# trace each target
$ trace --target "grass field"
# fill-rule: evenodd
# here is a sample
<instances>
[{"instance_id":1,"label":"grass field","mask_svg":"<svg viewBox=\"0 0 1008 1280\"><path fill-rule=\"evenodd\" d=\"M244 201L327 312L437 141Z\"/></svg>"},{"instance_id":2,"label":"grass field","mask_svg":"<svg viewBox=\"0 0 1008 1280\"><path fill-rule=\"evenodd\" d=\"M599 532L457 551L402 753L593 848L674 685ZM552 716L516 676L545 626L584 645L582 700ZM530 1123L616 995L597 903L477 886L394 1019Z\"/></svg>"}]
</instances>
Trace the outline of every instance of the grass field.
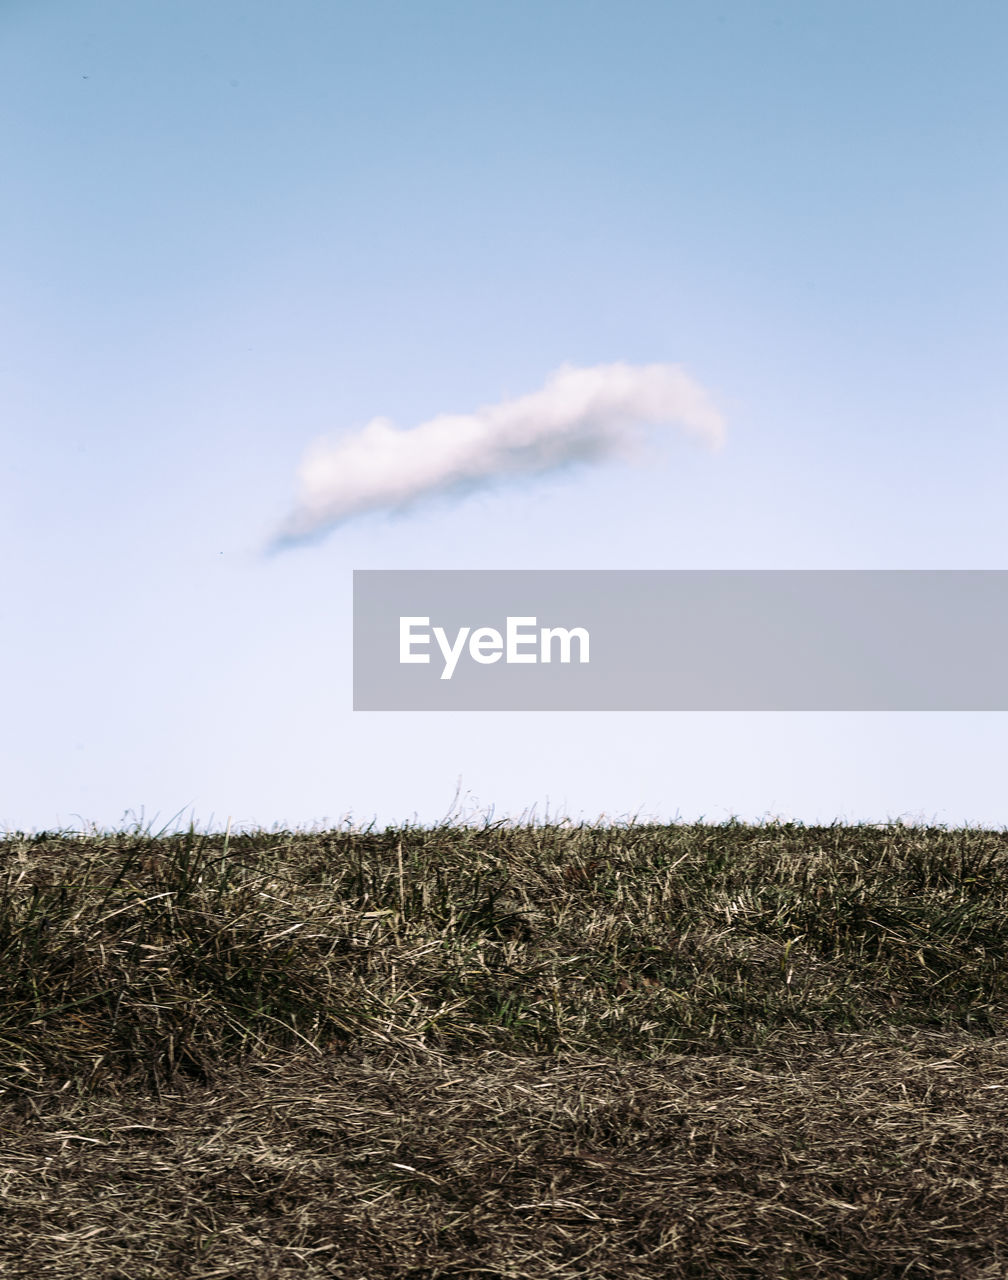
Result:
<instances>
[{"instance_id":1,"label":"grass field","mask_svg":"<svg viewBox=\"0 0 1008 1280\"><path fill-rule=\"evenodd\" d=\"M1008 832L902 826L705 825L514 826L492 823L366 832L9 834L0 845L0 1276L114 1280L438 1277L589 1278L699 1277L990 1278L1008 1276Z\"/></svg>"}]
</instances>

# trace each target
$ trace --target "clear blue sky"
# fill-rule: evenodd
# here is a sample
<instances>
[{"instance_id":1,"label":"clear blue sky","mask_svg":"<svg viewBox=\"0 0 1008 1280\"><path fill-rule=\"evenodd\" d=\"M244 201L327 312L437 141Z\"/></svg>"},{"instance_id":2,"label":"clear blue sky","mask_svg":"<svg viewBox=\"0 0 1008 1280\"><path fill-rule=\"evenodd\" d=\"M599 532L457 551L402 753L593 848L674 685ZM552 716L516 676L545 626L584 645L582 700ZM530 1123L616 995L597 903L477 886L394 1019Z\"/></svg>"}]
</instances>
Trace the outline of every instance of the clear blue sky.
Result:
<instances>
[{"instance_id":1,"label":"clear blue sky","mask_svg":"<svg viewBox=\"0 0 1008 1280\"><path fill-rule=\"evenodd\" d=\"M0 409L3 433L0 830L186 814L202 825L438 820L459 797L468 811L606 816L883 820L890 816L1008 826L1004 714L354 714L351 709L351 570L360 568L1007 568L1008 360L1008 9L993 0L760 0L466 0L295 0L7 0L0 10L0 327ZM647 466L615 461L343 525L321 542L263 559L258 551L293 505L299 462L311 440L385 415L403 427L537 389L560 364L677 362L717 400L727 427L717 454L674 432L655 435Z\"/></svg>"}]
</instances>

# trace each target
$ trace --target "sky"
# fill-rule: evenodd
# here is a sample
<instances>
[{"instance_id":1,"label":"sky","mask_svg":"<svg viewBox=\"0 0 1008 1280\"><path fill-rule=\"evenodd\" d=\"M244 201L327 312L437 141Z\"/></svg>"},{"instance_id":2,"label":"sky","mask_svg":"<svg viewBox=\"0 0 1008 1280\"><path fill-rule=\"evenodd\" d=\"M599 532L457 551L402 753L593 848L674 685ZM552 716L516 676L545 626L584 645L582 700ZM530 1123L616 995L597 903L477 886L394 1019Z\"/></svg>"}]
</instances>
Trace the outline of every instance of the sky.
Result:
<instances>
[{"instance_id":1,"label":"sky","mask_svg":"<svg viewBox=\"0 0 1008 1280\"><path fill-rule=\"evenodd\" d=\"M1006 713L372 713L352 711L352 571L364 569L1007 569L1008 302L1008 9L993 0L704 0L294 0L4 0L0 7L0 437L2 441L0 832L187 822L208 828L432 823L445 819L909 821L1008 827ZM558 378L578 376L604 397L623 379L602 420L566 408L546 431L540 413ZM466 485L446 485L438 457L491 431L496 451L466 444ZM661 414L645 413L641 378L665 379Z\"/></svg>"}]
</instances>

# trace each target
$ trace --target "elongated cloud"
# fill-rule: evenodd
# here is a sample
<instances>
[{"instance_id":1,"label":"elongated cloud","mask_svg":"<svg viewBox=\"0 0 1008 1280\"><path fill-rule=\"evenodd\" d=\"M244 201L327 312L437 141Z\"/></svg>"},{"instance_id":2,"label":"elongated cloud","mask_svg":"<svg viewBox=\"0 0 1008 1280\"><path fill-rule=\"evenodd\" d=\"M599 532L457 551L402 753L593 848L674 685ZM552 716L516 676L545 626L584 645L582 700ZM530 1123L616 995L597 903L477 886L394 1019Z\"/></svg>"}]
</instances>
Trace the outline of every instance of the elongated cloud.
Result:
<instances>
[{"instance_id":1,"label":"elongated cloud","mask_svg":"<svg viewBox=\"0 0 1008 1280\"><path fill-rule=\"evenodd\" d=\"M274 538L273 549L313 539L355 516L375 510L401 511L423 498L491 485L501 478L536 475L556 471L574 463L632 455L642 424L677 424L716 447L723 441L723 421L704 390L677 366L666 364L635 365L617 363L588 367L563 366L536 392L458 415L440 415L404 431L385 418L375 418L357 432L317 441L309 448L299 470L300 490L296 507Z\"/></svg>"}]
</instances>

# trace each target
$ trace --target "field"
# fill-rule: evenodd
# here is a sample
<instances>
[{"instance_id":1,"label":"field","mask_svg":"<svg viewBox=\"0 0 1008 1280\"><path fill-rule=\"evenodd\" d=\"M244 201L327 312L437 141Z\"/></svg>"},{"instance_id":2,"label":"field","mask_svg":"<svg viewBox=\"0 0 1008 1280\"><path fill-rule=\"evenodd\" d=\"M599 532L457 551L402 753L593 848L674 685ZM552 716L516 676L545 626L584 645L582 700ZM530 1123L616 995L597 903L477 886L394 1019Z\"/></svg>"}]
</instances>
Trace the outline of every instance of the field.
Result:
<instances>
[{"instance_id":1,"label":"field","mask_svg":"<svg viewBox=\"0 0 1008 1280\"><path fill-rule=\"evenodd\" d=\"M327 832L8 834L0 846L0 1277L152 1280L493 1277L544 1280L705 1277L990 1278L1008 1276L1008 832L900 825L512 825L491 823Z\"/></svg>"}]
</instances>

